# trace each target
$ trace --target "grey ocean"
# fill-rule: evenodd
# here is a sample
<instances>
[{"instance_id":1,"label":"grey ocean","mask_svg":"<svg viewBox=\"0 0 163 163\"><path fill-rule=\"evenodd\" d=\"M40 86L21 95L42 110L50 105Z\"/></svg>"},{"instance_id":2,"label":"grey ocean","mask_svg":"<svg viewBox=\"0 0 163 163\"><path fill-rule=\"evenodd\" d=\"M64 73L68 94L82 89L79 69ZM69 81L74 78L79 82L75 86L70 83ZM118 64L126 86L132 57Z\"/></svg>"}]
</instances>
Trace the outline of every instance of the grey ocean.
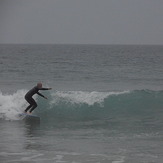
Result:
<instances>
[{"instance_id":1,"label":"grey ocean","mask_svg":"<svg viewBox=\"0 0 163 163\"><path fill-rule=\"evenodd\" d=\"M103 163L162 163L163 157L163 46L123 45L0 45L0 163ZM44 87L52 87L53 89L49 91L39 91L48 97L48 100L35 96L38 106L34 113L41 117L40 123L22 121L16 116L27 107L27 103L24 99L25 93L31 88L38 82L42 82Z\"/></svg>"}]
</instances>

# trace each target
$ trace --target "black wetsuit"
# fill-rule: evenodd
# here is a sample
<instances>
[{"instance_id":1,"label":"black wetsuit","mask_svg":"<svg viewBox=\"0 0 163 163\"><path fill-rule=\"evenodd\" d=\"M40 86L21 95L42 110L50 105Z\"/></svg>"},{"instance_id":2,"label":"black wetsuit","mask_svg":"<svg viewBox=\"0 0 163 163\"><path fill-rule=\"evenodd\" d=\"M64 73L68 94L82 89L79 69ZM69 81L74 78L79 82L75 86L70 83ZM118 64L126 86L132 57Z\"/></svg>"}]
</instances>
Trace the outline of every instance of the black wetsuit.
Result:
<instances>
[{"instance_id":1,"label":"black wetsuit","mask_svg":"<svg viewBox=\"0 0 163 163\"><path fill-rule=\"evenodd\" d=\"M38 88L36 85L35 87L28 91L25 96L26 101L30 104L25 110L26 113L31 107L30 113L37 107L37 103L35 101L32 97L34 94L37 94L43 97L45 96L38 92L40 90L48 90L48 88Z\"/></svg>"}]
</instances>

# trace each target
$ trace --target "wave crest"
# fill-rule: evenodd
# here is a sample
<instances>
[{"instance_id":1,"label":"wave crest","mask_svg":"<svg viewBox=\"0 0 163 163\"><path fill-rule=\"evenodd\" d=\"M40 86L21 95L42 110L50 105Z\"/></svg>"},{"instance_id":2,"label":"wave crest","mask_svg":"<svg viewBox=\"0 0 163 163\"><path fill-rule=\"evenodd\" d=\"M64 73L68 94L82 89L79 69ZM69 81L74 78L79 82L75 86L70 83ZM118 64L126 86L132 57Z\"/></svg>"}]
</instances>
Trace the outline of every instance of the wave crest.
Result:
<instances>
[{"instance_id":1,"label":"wave crest","mask_svg":"<svg viewBox=\"0 0 163 163\"><path fill-rule=\"evenodd\" d=\"M81 91L47 91L43 92L48 98L48 100L44 100L42 97L34 96L39 106L35 109L36 114L40 115L42 119L57 119L61 118L66 119L66 118L70 119L81 119L85 118L90 119L94 118L96 119L100 118L101 119L105 118L109 116L116 115L117 117L122 115L125 116L143 116L148 114L161 116L160 111L163 107L163 91L138 90L133 91L111 92L99 92L95 91L91 92ZM2 94L0 91L0 119L11 120L17 120L16 116L20 113L27 107L28 103L24 100L24 96L27 91L25 90L19 90L15 93L11 94Z\"/></svg>"}]
</instances>

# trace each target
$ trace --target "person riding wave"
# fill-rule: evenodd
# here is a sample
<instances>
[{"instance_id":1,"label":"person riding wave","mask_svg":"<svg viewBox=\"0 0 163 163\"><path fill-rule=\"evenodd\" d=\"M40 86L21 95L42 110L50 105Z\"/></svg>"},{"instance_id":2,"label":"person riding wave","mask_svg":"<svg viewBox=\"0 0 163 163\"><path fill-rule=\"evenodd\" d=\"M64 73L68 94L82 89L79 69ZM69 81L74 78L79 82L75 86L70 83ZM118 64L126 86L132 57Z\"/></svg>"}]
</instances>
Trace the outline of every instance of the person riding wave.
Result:
<instances>
[{"instance_id":1,"label":"person riding wave","mask_svg":"<svg viewBox=\"0 0 163 163\"><path fill-rule=\"evenodd\" d=\"M37 83L37 86L34 87L26 93L25 98L25 99L30 105L26 108L24 112L27 113L28 110L30 114L31 113L32 113L33 110L37 107L37 103L36 102L32 97L34 94L37 94L42 97L46 99L48 98L46 97L39 92L39 90L50 90L53 88L44 88L42 87L42 83Z\"/></svg>"}]
</instances>

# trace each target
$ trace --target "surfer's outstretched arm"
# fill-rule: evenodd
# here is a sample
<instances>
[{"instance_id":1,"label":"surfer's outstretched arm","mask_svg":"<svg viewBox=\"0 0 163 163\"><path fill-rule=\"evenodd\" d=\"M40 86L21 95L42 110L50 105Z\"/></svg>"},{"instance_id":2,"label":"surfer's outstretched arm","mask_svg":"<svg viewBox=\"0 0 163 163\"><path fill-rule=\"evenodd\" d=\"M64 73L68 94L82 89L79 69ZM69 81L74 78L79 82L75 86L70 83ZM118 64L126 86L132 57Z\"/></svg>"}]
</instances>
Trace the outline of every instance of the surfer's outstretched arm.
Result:
<instances>
[{"instance_id":1,"label":"surfer's outstretched arm","mask_svg":"<svg viewBox=\"0 0 163 163\"><path fill-rule=\"evenodd\" d=\"M37 92L38 95L46 99L47 99L47 97L43 95L39 92ZM53 88L39 88L39 90L51 90Z\"/></svg>"},{"instance_id":2,"label":"surfer's outstretched arm","mask_svg":"<svg viewBox=\"0 0 163 163\"><path fill-rule=\"evenodd\" d=\"M38 90L51 90L53 88L41 88Z\"/></svg>"},{"instance_id":3,"label":"surfer's outstretched arm","mask_svg":"<svg viewBox=\"0 0 163 163\"><path fill-rule=\"evenodd\" d=\"M46 99L48 98L46 97L40 93L38 91L37 93L38 95Z\"/></svg>"}]
</instances>

